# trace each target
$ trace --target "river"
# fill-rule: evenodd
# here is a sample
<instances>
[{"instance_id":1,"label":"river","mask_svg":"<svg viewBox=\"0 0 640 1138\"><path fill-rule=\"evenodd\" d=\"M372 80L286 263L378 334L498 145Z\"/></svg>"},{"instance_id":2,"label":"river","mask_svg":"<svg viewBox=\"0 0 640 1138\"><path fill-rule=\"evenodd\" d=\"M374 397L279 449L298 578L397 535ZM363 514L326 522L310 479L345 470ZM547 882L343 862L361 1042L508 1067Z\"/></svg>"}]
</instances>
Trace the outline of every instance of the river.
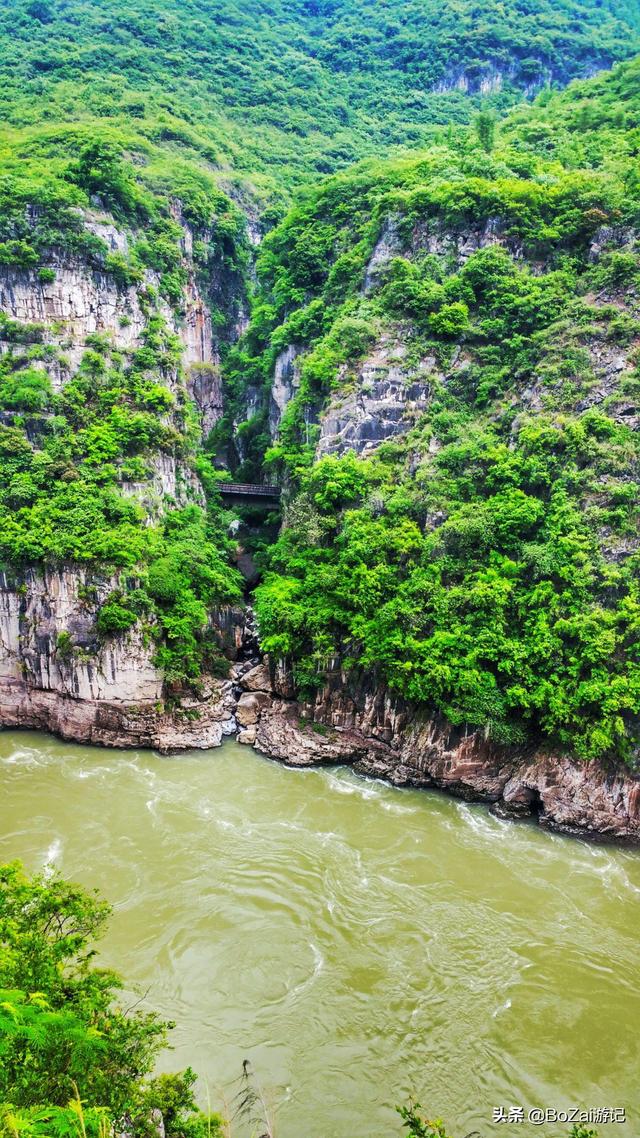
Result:
<instances>
[{"instance_id":1,"label":"river","mask_svg":"<svg viewBox=\"0 0 640 1138\"><path fill-rule=\"evenodd\" d=\"M453 1135L565 1135L568 1126L493 1125L492 1107L626 1107L628 1123L601 1127L599 1133L629 1138L640 1133L640 995L638 984L640 853L585 844L493 818L482 805L468 805L436 793L394 788L360 779L346 768L292 771L230 741L217 750L170 757L71 745L38 733L0 733L1 861L19 857L32 870L48 865L103 893L116 907L101 957L147 994L147 1003L178 1022L163 1070L192 1065L208 1084L212 1104L231 1098L245 1057L276 1107L277 1138L391 1138L403 1131L393 1106L415 1095L431 1113L446 1117Z\"/></svg>"}]
</instances>

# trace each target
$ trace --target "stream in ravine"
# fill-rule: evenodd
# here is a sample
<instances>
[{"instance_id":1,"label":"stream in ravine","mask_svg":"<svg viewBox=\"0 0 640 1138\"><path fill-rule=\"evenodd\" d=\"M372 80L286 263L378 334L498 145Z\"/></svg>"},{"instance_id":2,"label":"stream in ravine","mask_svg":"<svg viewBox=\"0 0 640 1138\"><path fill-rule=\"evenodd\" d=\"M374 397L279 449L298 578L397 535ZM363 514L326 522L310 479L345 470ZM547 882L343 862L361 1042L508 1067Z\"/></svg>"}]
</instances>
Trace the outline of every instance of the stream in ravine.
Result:
<instances>
[{"instance_id":1,"label":"stream in ravine","mask_svg":"<svg viewBox=\"0 0 640 1138\"><path fill-rule=\"evenodd\" d=\"M402 1131L393 1107L414 1095L456 1135L565 1136L568 1126L494 1125L492 1107L626 1107L629 1122L599 1128L602 1135L640 1135L640 995L638 981L640 917L640 853L588 845L492 818L485 808L424 791L402 790L359 779L347 769L290 770L230 741L215 751L168 757L71 745L37 733L0 733L0 860L21 858L31 870L51 865L88 886L97 886L116 908L101 957L147 993L147 1003L178 1022L163 1069L192 1065L208 1082L213 1104L231 1094L245 1057L277 1104L277 1138L390 1138Z\"/></svg>"}]
</instances>

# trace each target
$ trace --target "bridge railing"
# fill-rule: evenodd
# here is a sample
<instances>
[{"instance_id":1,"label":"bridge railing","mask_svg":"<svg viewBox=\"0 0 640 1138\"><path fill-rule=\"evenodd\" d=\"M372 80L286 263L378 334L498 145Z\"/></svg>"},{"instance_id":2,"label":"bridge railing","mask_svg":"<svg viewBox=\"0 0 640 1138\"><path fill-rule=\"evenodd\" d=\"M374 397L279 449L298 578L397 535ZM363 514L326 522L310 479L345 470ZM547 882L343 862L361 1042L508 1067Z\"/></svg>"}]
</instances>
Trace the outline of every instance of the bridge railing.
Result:
<instances>
[{"instance_id":1,"label":"bridge railing","mask_svg":"<svg viewBox=\"0 0 640 1138\"><path fill-rule=\"evenodd\" d=\"M228 482L221 482L219 485L220 493L225 494L279 498L281 492L279 487L275 485L255 484L248 484Z\"/></svg>"}]
</instances>

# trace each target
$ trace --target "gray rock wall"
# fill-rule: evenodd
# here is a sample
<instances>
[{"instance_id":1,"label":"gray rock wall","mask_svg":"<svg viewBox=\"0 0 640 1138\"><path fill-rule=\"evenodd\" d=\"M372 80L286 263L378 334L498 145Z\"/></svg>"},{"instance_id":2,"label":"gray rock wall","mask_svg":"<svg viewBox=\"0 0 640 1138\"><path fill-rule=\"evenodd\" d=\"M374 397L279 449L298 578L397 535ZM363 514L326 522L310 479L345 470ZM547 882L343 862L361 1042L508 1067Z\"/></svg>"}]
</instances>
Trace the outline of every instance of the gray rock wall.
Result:
<instances>
[{"instance_id":1,"label":"gray rock wall","mask_svg":"<svg viewBox=\"0 0 640 1138\"><path fill-rule=\"evenodd\" d=\"M246 671L239 665L242 694L238 702L239 741L255 746L266 755L297 767L326 763L349 763L361 774L386 779L394 784L439 788L468 800L486 800L501 817L532 817L549 829L585 838L640 844L640 776L624 768L576 761L571 757L533 748L521 749L498 746L481 732L458 729L407 704L367 676L353 677L336 671L327 687L310 703L296 701L290 676L282 665L272 670L263 664Z\"/></svg>"},{"instance_id":2,"label":"gray rock wall","mask_svg":"<svg viewBox=\"0 0 640 1138\"><path fill-rule=\"evenodd\" d=\"M0 573L0 726L40 728L77 741L127 747L140 746L166 750L218 746L224 735L235 731L235 699L231 680L204 677L201 695L182 696L178 709L167 706L163 675L153 664L154 643L138 626L122 636L101 640L96 631L96 613L109 592L118 586L118 577L98 577L78 566L40 571L30 570L14 578ZM221 608L212 615L212 627L220 647L231 659L236 658L243 644L245 613L239 608Z\"/></svg>"},{"instance_id":3,"label":"gray rock wall","mask_svg":"<svg viewBox=\"0 0 640 1138\"><path fill-rule=\"evenodd\" d=\"M294 396L299 385L299 371L296 361L300 349L295 345L290 345L278 355L275 364L273 382L269 398L269 426L272 439L275 439L280 421L288 404Z\"/></svg>"},{"instance_id":4,"label":"gray rock wall","mask_svg":"<svg viewBox=\"0 0 640 1138\"><path fill-rule=\"evenodd\" d=\"M428 408L435 371L435 360L431 357L421 361L419 367L408 367L404 362L405 348L402 342L388 335L382 338L376 348L359 367L354 383L331 398L321 417L320 434L316 453L318 458L328 454L341 455L351 450L362 457L368 457L383 441L397 437L407 432Z\"/></svg>"}]
</instances>

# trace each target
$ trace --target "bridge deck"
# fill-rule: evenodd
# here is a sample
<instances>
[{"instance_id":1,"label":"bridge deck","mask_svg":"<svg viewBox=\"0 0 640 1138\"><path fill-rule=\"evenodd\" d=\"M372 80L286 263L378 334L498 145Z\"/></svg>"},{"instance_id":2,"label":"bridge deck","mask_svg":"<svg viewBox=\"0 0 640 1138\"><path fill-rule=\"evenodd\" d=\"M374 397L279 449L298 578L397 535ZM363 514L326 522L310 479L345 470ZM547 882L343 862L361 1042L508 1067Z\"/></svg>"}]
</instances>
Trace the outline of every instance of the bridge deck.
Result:
<instances>
[{"instance_id":1,"label":"bridge deck","mask_svg":"<svg viewBox=\"0 0 640 1138\"><path fill-rule=\"evenodd\" d=\"M255 484L248 484L225 482L221 482L219 486L222 496L234 496L257 497L267 498L275 501L279 500L281 491L279 487L275 485Z\"/></svg>"}]
</instances>

